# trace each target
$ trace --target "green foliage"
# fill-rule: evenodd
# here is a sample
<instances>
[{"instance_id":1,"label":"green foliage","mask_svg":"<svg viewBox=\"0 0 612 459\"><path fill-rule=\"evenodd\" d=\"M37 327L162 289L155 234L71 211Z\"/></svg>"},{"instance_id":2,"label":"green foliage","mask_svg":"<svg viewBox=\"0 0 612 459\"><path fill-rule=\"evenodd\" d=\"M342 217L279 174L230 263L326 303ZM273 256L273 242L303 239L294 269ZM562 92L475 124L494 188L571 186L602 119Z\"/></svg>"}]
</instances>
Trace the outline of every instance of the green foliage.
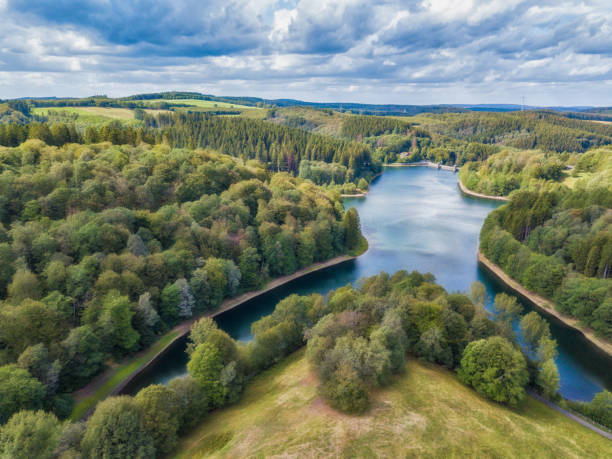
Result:
<instances>
[{"instance_id":1,"label":"green foliage","mask_svg":"<svg viewBox=\"0 0 612 459\"><path fill-rule=\"evenodd\" d=\"M520 320L520 328L523 340L530 351L531 355L535 355L538 347L542 339L550 339L550 328L548 322L536 312L533 311L523 316Z\"/></svg>"},{"instance_id":2,"label":"green foliage","mask_svg":"<svg viewBox=\"0 0 612 459\"><path fill-rule=\"evenodd\" d=\"M403 371L406 353L410 352L425 360L453 368L458 362L470 336L479 335L479 329L490 327L495 333L495 325L482 313L475 319L475 307L467 296L455 294L449 295L441 288L433 283L433 276L401 271L391 277L384 273L363 280L358 291L348 286L329 293L327 301L327 313L305 334L308 339L307 358L316 369L321 381L321 393L337 408L350 412L361 412L367 407L369 387L388 384L391 374Z\"/></svg>"},{"instance_id":3,"label":"green foliage","mask_svg":"<svg viewBox=\"0 0 612 459\"><path fill-rule=\"evenodd\" d=\"M612 317L609 312L612 302L612 280L608 274L610 264L608 247L611 243L612 228L609 213L604 209L611 205L609 201L610 193L598 186L588 189L547 191L543 192L516 192L508 205L500 207L488 216L481 231L480 250L509 275L527 288L553 300L560 311L578 318L586 325L594 328L598 334L604 337L612 336Z\"/></svg>"},{"instance_id":4,"label":"green foliage","mask_svg":"<svg viewBox=\"0 0 612 459\"><path fill-rule=\"evenodd\" d=\"M122 396L108 398L98 404L95 411L88 421L87 426L82 442L82 449L85 457L112 457L149 458L154 457L156 453L153 437L145 426L145 417L135 401L131 397Z\"/></svg>"},{"instance_id":5,"label":"green foliage","mask_svg":"<svg viewBox=\"0 0 612 459\"><path fill-rule=\"evenodd\" d=\"M19 303L27 298L35 299L36 300L41 298L41 288L37 276L31 272L24 270L18 270L14 275L12 281L8 287L8 294L15 303Z\"/></svg>"},{"instance_id":6,"label":"green foliage","mask_svg":"<svg viewBox=\"0 0 612 459\"><path fill-rule=\"evenodd\" d=\"M261 287L271 276L291 274L297 269L348 252L344 242L343 210L338 196L285 173L269 173L265 164L254 161L245 162L209 151L172 149L165 145L155 145L67 144L60 148L48 146L38 139L30 139L16 148L0 148L0 222L0 254L5 262L0 269L0 346L7 362L15 361L25 349L43 342L51 360L62 363L59 392L77 389L98 372L108 355L121 356L149 346L166 327L218 306L229 296ZM103 133L123 132L122 127L110 124ZM45 134L44 124L37 126L41 135Z\"/></svg>"},{"instance_id":7,"label":"green foliage","mask_svg":"<svg viewBox=\"0 0 612 459\"><path fill-rule=\"evenodd\" d=\"M351 207L345 213L343 218L343 222L345 237L345 246L350 250L355 248L359 245L361 238L361 231L359 217L356 210Z\"/></svg>"},{"instance_id":8,"label":"green foliage","mask_svg":"<svg viewBox=\"0 0 612 459\"><path fill-rule=\"evenodd\" d=\"M596 394L591 402L579 402L567 401L570 407L582 414L592 419L603 426L607 427L608 429L612 429L612 393L605 390L597 394Z\"/></svg>"},{"instance_id":9,"label":"green foliage","mask_svg":"<svg viewBox=\"0 0 612 459\"><path fill-rule=\"evenodd\" d=\"M345 165L334 163L328 163L321 161L316 161L302 160L300 163L298 175L300 178L312 180L316 185L332 184L341 184L348 181L352 178L350 174L347 177L347 169Z\"/></svg>"},{"instance_id":10,"label":"green foliage","mask_svg":"<svg viewBox=\"0 0 612 459\"><path fill-rule=\"evenodd\" d=\"M583 152L594 146L607 145L612 143L612 128L608 125L573 119L568 118L560 114L546 111L529 111L525 112L501 113L489 113L473 112L458 114L448 114L429 118L426 127L431 131L465 141L506 145L526 149L536 149L555 152Z\"/></svg>"},{"instance_id":11,"label":"green foliage","mask_svg":"<svg viewBox=\"0 0 612 459\"><path fill-rule=\"evenodd\" d=\"M190 376L183 376L185 377L174 378L169 382L168 389L172 391L177 399L179 404L180 424L182 431L187 430L203 419L206 414L210 409L211 405L208 395L203 386L201 386L197 380Z\"/></svg>"},{"instance_id":12,"label":"green foliage","mask_svg":"<svg viewBox=\"0 0 612 459\"><path fill-rule=\"evenodd\" d=\"M140 390L134 399L135 403L142 413L144 426L148 431L153 440L156 451L160 454L168 453L173 450L176 445L178 439L177 435L180 425L182 411L181 402L177 395L171 389L161 385L152 385Z\"/></svg>"},{"instance_id":13,"label":"green foliage","mask_svg":"<svg viewBox=\"0 0 612 459\"><path fill-rule=\"evenodd\" d=\"M25 126L13 125L0 125L0 145L16 146L26 139L39 139L48 144L60 146L70 142L77 143L84 142L89 143L110 142L116 145L130 144L137 145L144 141L154 145L164 143L180 148L209 147L243 159L256 159L270 165L272 170L282 170L297 173L301 159L340 163L349 170L349 175L357 177L370 174L377 169L372 163L370 149L363 144L335 139L311 133L298 129L246 118L216 116L200 112L161 114L156 117L144 113L142 126L124 125L117 120L99 127L89 126L84 136L77 133L73 126L57 123L51 130L46 123L32 123Z\"/></svg>"},{"instance_id":14,"label":"green foliage","mask_svg":"<svg viewBox=\"0 0 612 459\"><path fill-rule=\"evenodd\" d=\"M101 333L106 340L108 348L116 352L123 353L131 351L135 349L138 343L139 337L138 333L132 328L131 320L134 312L127 296L122 296L116 291L111 291L104 299L102 305L102 309L98 324L102 329Z\"/></svg>"},{"instance_id":15,"label":"green foliage","mask_svg":"<svg viewBox=\"0 0 612 459\"><path fill-rule=\"evenodd\" d=\"M458 373L459 378L466 384L471 385L478 392L500 403L515 405L525 397L525 386L528 381L528 375L526 363L523 355L506 340L500 337L493 337L472 342L465 348Z\"/></svg>"},{"instance_id":16,"label":"green foliage","mask_svg":"<svg viewBox=\"0 0 612 459\"><path fill-rule=\"evenodd\" d=\"M10 358L16 359L27 347L41 342L47 345L63 338L67 330L66 324L61 319L60 315L42 302L26 299L18 306L7 306L0 310L0 337L5 347L5 351Z\"/></svg>"},{"instance_id":17,"label":"green foliage","mask_svg":"<svg viewBox=\"0 0 612 459\"><path fill-rule=\"evenodd\" d=\"M35 410L41 408L45 394L45 388L42 383L33 377L28 371L11 364L0 367L0 425L3 424L15 413L22 410Z\"/></svg>"},{"instance_id":18,"label":"green foliage","mask_svg":"<svg viewBox=\"0 0 612 459\"><path fill-rule=\"evenodd\" d=\"M350 365L341 364L338 368L332 375L329 380L322 386L321 390L323 394L330 402L333 407L343 412L359 414L365 412L369 405L369 398L367 388L356 372Z\"/></svg>"},{"instance_id":19,"label":"green foliage","mask_svg":"<svg viewBox=\"0 0 612 459\"><path fill-rule=\"evenodd\" d=\"M101 347L101 342L97 335L93 332L89 326L85 325L71 330L69 334L61 344L63 352L61 357L62 367L61 377L63 386L69 389L79 387L100 371L102 367L105 355Z\"/></svg>"},{"instance_id":20,"label":"green foliage","mask_svg":"<svg viewBox=\"0 0 612 459\"><path fill-rule=\"evenodd\" d=\"M378 136L382 134L396 132L405 132L410 128L410 124L404 121L392 118L369 116L350 116L343 119L341 135L349 138L358 139L365 137Z\"/></svg>"},{"instance_id":21,"label":"green foliage","mask_svg":"<svg viewBox=\"0 0 612 459\"><path fill-rule=\"evenodd\" d=\"M543 393L546 397L551 398L556 395L559 389L560 382L560 378L558 370L554 360L550 359L544 362L538 374L536 384L542 389Z\"/></svg>"},{"instance_id":22,"label":"green foliage","mask_svg":"<svg viewBox=\"0 0 612 459\"><path fill-rule=\"evenodd\" d=\"M566 163L557 154L549 154L530 150L518 151L511 149L505 149L500 152L492 155L482 162L469 162L461 168L459 176L465 186L474 191L488 195L501 196L506 196L515 190L538 189L556 182L561 182L566 176Z\"/></svg>"},{"instance_id":23,"label":"green foliage","mask_svg":"<svg viewBox=\"0 0 612 459\"><path fill-rule=\"evenodd\" d=\"M55 450L59 443L61 431L60 423L54 415L40 411L21 411L14 414L2 428L0 435L0 456L8 458L21 459L39 458L44 459L51 459L56 457Z\"/></svg>"},{"instance_id":24,"label":"green foliage","mask_svg":"<svg viewBox=\"0 0 612 459\"><path fill-rule=\"evenodd\" d=\"M201 385L208 396L212 406L215 407L223 405L227 394L220 379L221 373L224 367L220 351L214 345L205 342L197 346L192 354L187 366L189 374Z\"/></svg>"}]
</instances>

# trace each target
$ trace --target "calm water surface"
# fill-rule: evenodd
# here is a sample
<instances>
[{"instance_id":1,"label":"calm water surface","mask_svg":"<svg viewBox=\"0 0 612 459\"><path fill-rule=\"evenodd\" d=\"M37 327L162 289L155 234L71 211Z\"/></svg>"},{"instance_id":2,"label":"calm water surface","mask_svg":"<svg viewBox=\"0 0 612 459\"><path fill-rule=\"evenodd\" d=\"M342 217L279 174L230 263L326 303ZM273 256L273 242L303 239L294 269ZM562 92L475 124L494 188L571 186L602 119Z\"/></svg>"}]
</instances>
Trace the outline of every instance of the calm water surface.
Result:
<instances>
[{"instance_id":1,"label":"calm water surface","mask_svg":"<svg viewBox=\"0 0 612 459\"><path fill-rule=\"evenodd\" d=\"M345 208L353 206L359 211L363 233L369 242L369 250L358 259L311 274L278 288L218 317L218 325L236 339L247 341L252 338L250 327L253 322L272 312L277 302L289 294L327 293L331 290L384 270L389 273L402 269L433 273L437 281L449 291L468 291L471 283L477 280L485 284L489 297L487 308L491 306L493 296L504 289L478 265L476 256L480 228L487 214L498 206L498 202L481 200L463 196L458 189L456 174L423 167L409 168L389 168L375 181L366 199L344 199ZM558 366L561 378L561 393L569 399L589 400L603 388L612 389L611 362L579 333L555 321L550 321L552 334L559 344ZM168 352L165 358L128 389L131 393L151 383L167 383L171 378L186 374L187 357L184 351L186 338Z\"/></svg>"}]
</instances>

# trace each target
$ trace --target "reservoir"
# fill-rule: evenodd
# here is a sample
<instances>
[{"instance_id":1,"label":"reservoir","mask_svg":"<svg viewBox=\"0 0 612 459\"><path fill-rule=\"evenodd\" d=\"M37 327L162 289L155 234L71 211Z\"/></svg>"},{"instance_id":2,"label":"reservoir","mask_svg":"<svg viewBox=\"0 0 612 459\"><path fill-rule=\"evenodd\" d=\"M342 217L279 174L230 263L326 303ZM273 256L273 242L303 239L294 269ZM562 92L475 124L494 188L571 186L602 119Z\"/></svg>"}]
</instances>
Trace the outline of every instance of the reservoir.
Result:
<instances>
[{"instance_id":1,"label":"reservoir","mask_svg":"<svg viewBox=\"0 0 612 459\"><path fill-rule=\"evenodd\" d=\"M250 327L253 322L272 312L277 302L291 294L326 293L348 283L356 284L361 278L385 271L391 274L400 269L431 272L447 291L469 291L471 282L480 281L486 286L488 294L487 308L491 308L494 295L505 290L478 265L477 254L479 232L485 217L502 203L463 196L458 188L456 173L424 167L388 168L371 186L370 192L366 198L344 199L345 208L355 207L360 215L362 231L369 243L369 250L359 258L302 277L258 297L217 317L219 326L236 339L247 341L252 337ZM559 354L556 360L561 379L561 393L567 398L578 400L589 400L603 388L612 389L612 375L610 359L576 331L553 319L549 319L553 338L557 340ZM177 342L162 359L126 388L130 394L149 384L166 383L174 377L186 374L185 338ZM529 312L531 307L524 305L524 311Z\"/></svg>"}]
</instances>

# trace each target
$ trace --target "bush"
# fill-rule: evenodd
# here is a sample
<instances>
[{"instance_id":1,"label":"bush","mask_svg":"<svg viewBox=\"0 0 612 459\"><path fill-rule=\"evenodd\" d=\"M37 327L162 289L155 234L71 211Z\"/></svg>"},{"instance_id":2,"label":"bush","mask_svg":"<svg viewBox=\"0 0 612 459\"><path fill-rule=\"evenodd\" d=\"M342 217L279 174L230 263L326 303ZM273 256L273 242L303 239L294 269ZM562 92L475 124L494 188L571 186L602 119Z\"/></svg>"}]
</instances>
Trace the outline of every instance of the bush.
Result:
<instances>
[{"instance_id":1,"label":"bush","mask_svg":"<svg viewBox=\"0 0 612 459\"><path fill-rule=\"evenodd\" d=\"M369 399L367 389L359 377L356 371L348 365L343 364L336 370L332 376L322 387L322 393L330 402L333 407L343 412L358 414L364 413L369 404Z\"/></svg>"},{"instance_id":2,"label":"bush","mask_svg":"<svg viewBox=\"0 0 612 459\"><path fill-rule=\"evenodd\" d=\"M525 396L525 386L529 379L525 358L520 351L516 349L504 338L496 336L472 342L465 348L458 373L461 381L473 387L479 393L497 402L512 405L518 404Z\"/></svg>"}]
</instances>

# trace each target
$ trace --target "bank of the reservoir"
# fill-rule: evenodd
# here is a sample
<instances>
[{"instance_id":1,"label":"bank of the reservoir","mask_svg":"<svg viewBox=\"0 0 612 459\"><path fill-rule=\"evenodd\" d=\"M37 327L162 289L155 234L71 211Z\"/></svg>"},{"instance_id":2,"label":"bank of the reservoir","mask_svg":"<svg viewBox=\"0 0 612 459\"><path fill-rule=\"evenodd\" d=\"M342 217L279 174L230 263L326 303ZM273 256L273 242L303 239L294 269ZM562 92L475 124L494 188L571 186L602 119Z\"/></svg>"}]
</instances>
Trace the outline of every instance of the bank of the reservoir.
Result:
<instances>
[{"instance_id":1,"label":"bank of the reservoir","mask_svg":"<svg viewBox=\"0 0 612 459\"><path fill-rule=\"evenodd\" d=\"M541 296L525 288L507 274L497 265L487 258L482 252L478 251L478 260L494 277L518 296L533 305L546 314L554 317L566 325L579 331L592 343L604 352L610 357L612 357L612 343L604 339L597 337L592 329L582 326L578 320L556 310L552 302Z\"/></svg>"},{"instance_id":2,"label":"bank of the reservoir","mask_svg":"<svg viewBox=\"0 0 612 459\"><path fill-rule=\"evenodd\" d=\"M497 196L487 195L480 193L475 192L467 188L458 177L458 185L462 193L469 196L477 198L494 200L501 201L509 201L509 198L504 196Z\"/></svg>"},{"instance_id":3,"label":"bank of the reservoir","mask_svg":"<svg viewBox=\"0 0 612 459\"><path fill-rule=\"evenodd\" d=\"M417 162L402 163L400 162L392 163L388 163L384 164L384 167L427 167L442 170L446 170L456 172L458 171L458 166L452 166L444 165L440 163L436 163L429 161L421 161Z\"/></svg>"},{"instance_id":4,"label":"bank of the reservoir","mask_svg":"<svg viewBox=\"0 0 612 459\"><path fill-rule=\"evenodd\" d=\"M181 339L187 335L193 323L200 318L206 316L214 318L255 298L294 280L312 273L321 270L353 260L357 256L347 255L341 255L320 263L315 263L292 274L276 278L268 282L263 289L247 292L239 296L225 300L219 308L211 312L197 316L181 323L165 334L155 343L145 350L133 356L118 366L112 367L101 373L91 381L88 385L73 393L76 403L71 418L78 419L86 416L91 413L97 402L109 396L120 394L131 382L165 356L170 349ZM116 377L127 369L129 373L123 377ZM134 368L129 368L138 363Z\"/></svg>"}]
</instances>

